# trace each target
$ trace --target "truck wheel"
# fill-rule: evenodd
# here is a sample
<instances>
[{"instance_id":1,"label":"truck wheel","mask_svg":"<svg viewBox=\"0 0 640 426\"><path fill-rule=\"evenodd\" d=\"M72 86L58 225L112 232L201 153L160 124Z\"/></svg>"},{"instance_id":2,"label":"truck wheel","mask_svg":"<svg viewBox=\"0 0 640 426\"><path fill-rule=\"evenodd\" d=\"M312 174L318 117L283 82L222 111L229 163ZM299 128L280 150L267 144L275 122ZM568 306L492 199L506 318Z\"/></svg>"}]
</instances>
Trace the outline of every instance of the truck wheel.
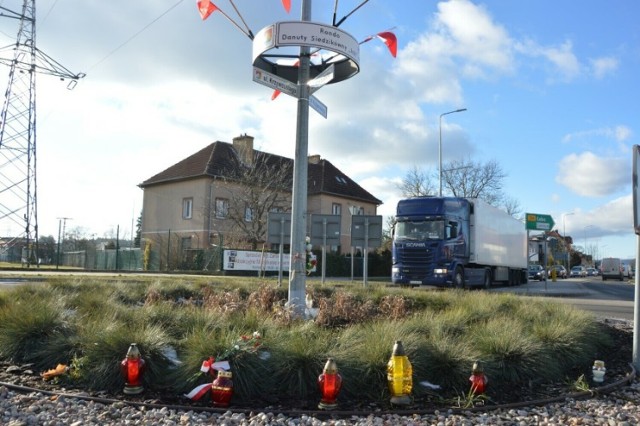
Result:
<instances>
[{"instance_id":1,"label":"truck wheel","mask_svg":"<svg viewBox=\"0 0 640 426\"><path fill-rule=\"evenodd\" d=\"M457 266L455 270L453 278L453 283L455 287L456 288L463 289L465 288L464 273L461 267Z\"/></svg>"},{"instance_id":2,"label":"truck wheel","mask_svg":"<svg viewBox=\"0 0 640 426\"><path fill-rule=\"evenodd\" d=\"M486 289L490 289L492 282L491 276L491 272L490 270L486 270L484 276L484 288Z\"/></svg>"}]
</instances>

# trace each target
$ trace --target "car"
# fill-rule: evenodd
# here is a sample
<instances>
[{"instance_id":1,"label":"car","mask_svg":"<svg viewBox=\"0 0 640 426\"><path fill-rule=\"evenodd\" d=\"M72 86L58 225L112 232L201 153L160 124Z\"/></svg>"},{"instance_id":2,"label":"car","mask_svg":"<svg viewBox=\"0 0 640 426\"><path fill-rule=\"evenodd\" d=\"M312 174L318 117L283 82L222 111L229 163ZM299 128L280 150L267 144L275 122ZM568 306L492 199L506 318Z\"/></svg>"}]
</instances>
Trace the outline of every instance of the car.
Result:
<instances>
[{"instance_id":1,"label":"car","mask_svg":"<svg viewBox=\"0 0 640 426\"><path fill-rule=\"evenodd\" d=\"M544 268L540 265L530 265L528 271L528 275L530 280L536 280L540 281L545 279L545 272Z\"/></svg>"},{"instance_id":2,"label":"car","mask_svg":"<svg viewBox=\"0 0 640 426\"><path fill-rule=\"evenodd\" d=\"M572 266L570 273L570 277L585 277L587 276L587 272L585 267L583 266L574 266L573 268Z\"/></svg>"},{"instance_id":3,"label":"car","mask_svg":"<svg viewBox=\"0 0 640 426\"><path fill-rule=\"evenodd\" d=\"M567 278L567 272L564 266L560 265L553 265L548 272L548 277L553 277L553 271L555 271L555 274L556 278Z\"/></svg>"},{"instance_id":4,"label":"car","mask_svg":"<svg viewBox=\"0 0 640 426\"><path fill-rule=\"evenodd\" d=\"M596 268L590 267L588 268L587 269L587 276L598 276L598 270Z\"/></svg>"}]
</instances>

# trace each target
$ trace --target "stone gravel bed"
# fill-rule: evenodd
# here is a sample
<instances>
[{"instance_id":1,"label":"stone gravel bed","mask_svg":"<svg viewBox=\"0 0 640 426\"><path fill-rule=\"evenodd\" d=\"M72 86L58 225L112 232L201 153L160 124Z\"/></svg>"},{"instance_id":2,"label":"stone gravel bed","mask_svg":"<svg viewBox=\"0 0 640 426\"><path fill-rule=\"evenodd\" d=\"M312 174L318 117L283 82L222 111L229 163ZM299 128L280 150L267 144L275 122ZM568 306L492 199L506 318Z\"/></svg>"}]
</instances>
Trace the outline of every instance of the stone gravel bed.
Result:
<instances>
[{"instance_id":1,"label":"stone gravel bed","mask_svg":"<svg viewBox=\"0 0 640 426\"><path fill-rule=\"evenodd\" d=\"M320 426L325 425L345 426L366 425L435 425L439 426L460 425L592 425L623 426L640 424L640 382L636 380L608 394L579 400L570 399L541 406L510 408L497 408L480 411L437 411L427 414L402 415L390 413L332 418L330 412L323 416L301 415L293 417L289 414L262 412L251 413L228 411L224 413L153 407L131 405L121 401L106 403L61 395L50 395L39 392L22 393L0 385L0 424L9 426L110 425L218 425L236 426L283 425L289 426L302 425Z\"/></svg>"}]
</instances>

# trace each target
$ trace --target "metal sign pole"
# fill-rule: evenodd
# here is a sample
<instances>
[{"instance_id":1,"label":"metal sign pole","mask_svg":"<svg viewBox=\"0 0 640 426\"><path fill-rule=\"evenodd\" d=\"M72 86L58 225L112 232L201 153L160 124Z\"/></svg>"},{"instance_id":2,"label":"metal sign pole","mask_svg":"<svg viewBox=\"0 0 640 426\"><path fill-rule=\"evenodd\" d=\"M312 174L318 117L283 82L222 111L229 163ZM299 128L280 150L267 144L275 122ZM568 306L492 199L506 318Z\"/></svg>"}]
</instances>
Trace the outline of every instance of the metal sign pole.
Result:
<instances>
[{"instance_id":1,"label":"metal sign pole","mask_svg":"<svg viewBox=\"0 0 640 426\"><path fill-rule=\"evenodd\" d=\"M305 311L306 285L306 244L305 237L306 223L308 159L309 97L309 89L308 84L310 72L310 48L306 46L300 46L300 54L298 76L298 98L296 144L294 164L294 177L292 197L292 214L290 254L291 252L288 300L291 309L296 316L303 316ZM302 0L302 6L301 21L311 21L311 0Z\"/></svg>"},{"instance_id":2,"label":"metal sign pole","mask_svg":"<svg viewBox=\"0 0 640 426\"><path fill-rule=\"evenodd\" d=\"M327 235L327 220L325 217L323 220L323 234L322 257L322 271L321 284L323 285L325 284L326 270L326 257Z\"/></svg>"},{"instance_id":3,"label":"metal sign pole","mask_svg":"<svg viewBox=\"0 0 640 426\"><path fill-rule=\"evenodd\" d=\"M279 257L278 280L278 286L282 286L283 270L283 257L284 235L284 231L285 219L283 216L280 220L280 232L279 253Z\"/></svg>"},{"instance_id":4,"label":"metal sign pole","mask_svg":"<svg viewBox=\"0 0 640 426\"><path fill-rule=\"evenodd\" d=\"M639 275L640 267L640 235L637 235L636 240L637 238L636 264L635 269L635 286L634 309L633 345L632 362L636 370L640 370L640 338L638 329L640 321L640 279Z\"/></svg>"},{"instance_id":5,"label":"metal sign pole","mask_svg":"<svg viewBox=\"0 0 640 426\"><path fill-rule=\"evenodd\" d=\"M363 286L367 288L368 268L368 253L369 241L368 243L369 235L369 219L366 217L364 227L365 227L364 232L364 236L363 259Z\"/></svg>"}]
</instances>

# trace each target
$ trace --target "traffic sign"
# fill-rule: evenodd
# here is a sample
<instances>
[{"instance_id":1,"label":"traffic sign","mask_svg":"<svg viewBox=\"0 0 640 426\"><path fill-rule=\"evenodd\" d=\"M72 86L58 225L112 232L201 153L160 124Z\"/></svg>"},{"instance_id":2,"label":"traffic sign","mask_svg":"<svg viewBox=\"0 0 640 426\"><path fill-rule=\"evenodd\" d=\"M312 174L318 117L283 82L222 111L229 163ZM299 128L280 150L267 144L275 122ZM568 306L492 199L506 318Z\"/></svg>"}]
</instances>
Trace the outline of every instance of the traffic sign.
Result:
<instances>
[{"instance_id":1,"label":"traffic sign","mask_svg":"<svg viewBox=\"0 0 640 426\"><path fill-rule=\"evenodd\" d=\"M285 79L256 67L253 67L253 81L279 91L286 94L298 98L298 88L297 84L291 82Z\"/></svg>"},{"instance_id":2,"label":"traffic sign","mask_svg":"<svg viewBox=\"0 0 640 426\"><path fill-rule=\"evenodd\" d=\"M309 106L311 107L326 119L328 110L327 106L314 96L310 94L309 99Z\"/></svg>"},{"instance_id":3,"label":"traffic sign","mask_svg":"<svg viewBox=\"0 0 640 426\"><path fill-rule=\"evenodd\" d=\"M634 219L634 227L636 235L640 235L640 187L639 183L640 169L640 145L633 145L633 162L632 185L633 197Z\"/></svg>"},{"instance_id":4,"label":"traffic sign","mask_svg":"<svg viewBox=\"0 0 640 426\"><path fill-rule=\"evenodd\" d=\"M319 89L333 80L334 76L335 69L335 65L332 64L320 73L312 80L308 82L310 89L310 93L312 93Z\"/></svg>"},{"instance_id":5,"label":"traffic sign","mask_svg":"<svg viewBox=\"0 0 640 426\"><path fill-rule=\"evenodd\" d=\"M552 230L555 223L552 217L549 215L543 214L527 213L525 214L526 220L526 230L533 230L548 231Z\"/></svg>"}]
</instances>

